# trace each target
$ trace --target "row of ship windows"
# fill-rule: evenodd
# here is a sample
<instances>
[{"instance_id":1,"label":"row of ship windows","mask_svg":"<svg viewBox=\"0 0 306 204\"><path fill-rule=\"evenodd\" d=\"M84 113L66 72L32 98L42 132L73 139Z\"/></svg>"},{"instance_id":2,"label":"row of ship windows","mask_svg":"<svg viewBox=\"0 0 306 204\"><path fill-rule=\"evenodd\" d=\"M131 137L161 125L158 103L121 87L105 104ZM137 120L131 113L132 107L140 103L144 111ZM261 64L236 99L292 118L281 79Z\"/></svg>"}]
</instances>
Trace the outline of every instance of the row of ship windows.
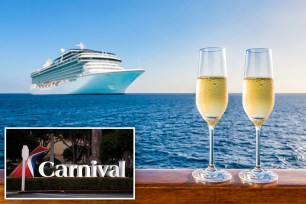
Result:
<instances>
[{"instance_id":1,"label":"row of ship windows","mask_svg":"<svg viewBox=\"0 0 306 204\"><path fill-rule=\"evenodd\" d=\"M65 71L66 73L63 72L50 75L46 76L44 76L33 78L32 83L33 83L37 84L50 82L62 80L71 78L76 77L80 74L81 74L81 70L77 67L77 69L68 71ZM117 68L108 68L110 69L117 70Z\"/></svg>"},{"instance_id":2,"label":"row of ship windows","mask_svg":"<svg viewBox=\"0 0 306 204\"><path fill-rule=\"evenodd\" d=\"M49 75L55 73L60 73L64 71L71 69L69 68L78 67L82 67L82 64L77 64L73 63L75 64L71 64L67 66L67 65L62 66L57 69L52 70L47 72L42 73L36 76L33 77L38 77L46 75Z\"/></svg>"},{"instance_id":3,"label":"row of ship windows","mask_svg":"<svg viewBox=\"0 0 306 204\"><path fill-rule=\"evenodd\" d=\"M115 68L119 69L121 67L116 66L102 65L94 64L86 65L85 63L84 67L89 68L101 68L102 69Z\"/></svg>"},{"instance_id":4,"label":"row of ship windows","mask_svg":"<svg viewBox=\"0 0 306 204\"><path fill-rule=\"evenodd\" d=\"M118 65L117 64L109 63L95 63L89 62L91 63L86 63L87 66L95 65L104 66L118 67Z\"/></svg>"},{"instance_id":5,"label":"row of ship windows","mask_svg":"<svg viewBox=\"0 0 306 204\"><path fill-rule=\"evenodd\" d=\"M59 72L63 70L66 70L68 68L69 70L69 67L74 66L81 66L84 64L74 63L69 63L69 66L68 64L61 66L58 67L58 68L46 71L39 74L36 74L36 76L31 76L33 77L37 77L47 74L51 74L53 72Z\"/></svg>"},{"instance_id":6,"label":"row of ship windows","mask_svg":"<svg viewBox=\"0 0 306 204\"><path fill-rule=\"evenodd\" d=\"M115 68L107 67L107 69L101 69L104 70L121 70L119 68ZM85 67L88 69L96 69L96 67Z\"/></svg>"},{"instance_id":7,"label":"row of ship windows","mask_svg":"<svg viewBox=\"0 0 306 204\"><path fill-rule=\"evenodd\" d=\"M42 80L32 80L32 83L39 84L44 83L48 83L50 82L63 80L71 78L77 77L79 72L71 72L73 73L64 74L66 75L61 75L56 77L52 77L46 78Z\"/></svg>"},{"instance_id":8,"label":"row of ship windows","mask_svg":"<svg viewBox=\"0 0 306 204\"><path fill-rule=\"evenodd\" d=\"M85 60L101 60L106 61L117 62L121 62L121 60L106 58L104 58L100 57L102 58L94 57L81 57L78 59Z\"/></svg>"},{"instance_id":9,"label":"row of ship windows","mask_svg":"<svg viewBox=\"0 0 306 204\"><path fill-rule=\"evenodd\" d=\"M60 65L52 65L55 67L51 67L45 70L38 74L37 75L45 74L56 70L57 71L62 68L70 64L75 64L79 62L77 61L73 61L75 62L70 62L66 64Z\"/></svg>"},{"instance_id":10,"label":"row of ship windows","mask_svg":"<svg viewBox=\"0 0 306 204\"><path fill-rule=\"evenodd\" d=\"M42 82L49 82L56 81L63 78L66 79L68 77L72 76L76 76L76 75L81 73L78 71L74 71L76 72L72 72L56 76L51 76L38 79L33 79L33 81L32 79L33 83L37 83L37 82L41 83Z\"/></svg>"},{"instance_id":11,"label":"row of ship windows","mask_svg":"<svg viewBox=\"0 0 306 204\"><path fill-rule=\"evenodd\" d=\"M57 66L59 65L53 65L54 67L49 68L45 70L44 71L42 74L51 72L52 71L57 70L61 68L66 66L67 65L56 67ZM103 61L104 62L109 62L111 64L115 62L119 62L117 63L115 63L117 64L112 66L115 66L121 62L120 60L110 59L105 59L105 57ZM103 58L89 58L83 57L85 58L79 58L81 59L88 60L92 59L93 60L99 60L103 59ZM73 57L68 60L66 62L64 58L62 63L66 63L68 62L76 59L76 57ZM60 58L54 62L54 64L58 64L59 63L61 59ZM77 61L74 61L75 64L76 62L77 64ZM71 62L69 63L73 63L74 62Z\"/></svg>"},{"instance_id":12,"label":"row of ship windows","mask_svg":"<svg viewBox=\"0 0 306 204\"><path fill-rule=\"evenodd\" d=\"M72 60L73 59L77 58L78 55L75 55L75 52L72 52L68 54L63 56L63 59L62 56L61 56L57 58L56 58L54 62L57 63L59 63L61 60L62 58L63 60L63 62L68 59L70 59L68 61ZM74 55L76 56L73 56ZM72 56L74 57L71 57Z\"/></svg>"},{"instance_id":13,"label":"row of ship windows","mask_svg":"<svg viewBox=\"0 0 306 204\"><path fill-rule=\"evenodd\" d=\"M63 66L60 68L56 70L52 70L52 71L44 73L38 76L34 77L35 78L42 80L47 77L48 78L54 76L56 76L64 74L68 72L70 72L74 70L78 70L78 71L82 70L82 65L80 64L72 64L74 65L67 66ZM112 68L108 66L107 68L109 69L116 70L119 68L115 67L117 68ZM96 67L90 66L85 66L88 68L94 68ZM64 68L66 69L63 69ZM63 70L60 70L61 69Z\"/></svg>"},{"instance_id":14,"label":"row of ship windows","mask_svg":"<svg viewBox=\"0 0 306 204\"><path fill-rule=\"evenodd\" d=\"M82 71L82 66L78 65L78 66L73 65L75 66L66 67L66 69L64 70L59 71L54 73L44 74L40 76L36 77L33 78L33 81L46 81L51 79L55 79L55 81L58 77L59 76L63 76L72 73L81 73Z\"/></svg>"},{"instance_id":15,"label":"row of ship windows","mask_svg":"<svg viewBox=\"0 0 306 204\"><path fill-rule=\"evenodd\" d=\"M67 65L61 66L56 69L48 70L48 71L43 73L38 76L33 77L33 82L36 81L43 82L52 80L51 81L57 80L59 75L61 76L65 76L66 79L67 73L69 77L71 73L74 73L73 77L74 75L75 77L75 73L81 73L83 66L83 64L77 63L78 64L74 63L68 66ZM113 65L113 66L117 68L112 68L108 65L107 69L117 70L118 68L117 66ZM99 65L99 63L94 63L96 64L89 64L92 65ZM95 68L92 66L86 66L89 68ZM102 65L101 63L100 65Z\"/></svg>"},{"instance_id":16,"label":"row of ship windows","mask_svg":"<svg viewBox=\"0 0 306 204\"><path fill-rule=\"evenodd\" d=\"M57 72L52 73L52 72L47 74L45 73L39 76L35 77L34 78L40 81L45 81L50 79L51 78L55 78L59 75L62 75L68 73L72 73L70 72L75 71L79 72L82 71L82 66L80 64L76 64L76 65L65 66L65 69L63 70L58 71L60 70L55 71ZM118 68L106 67L109 69L114 70L118 70ZM87 68L96 68L92 66L91 66L87 66Z\"/></svg>"},{"instance_id":17,"label":"row of ship windows","mask_svg":"<svg viewBox=\"0 0 306 204\"><path fill-rule=\"evenodd\" d=\"M50 76L42 78L36 79L31 80L34 82L32 83L40 83L49 82L56 81L62 79L67 79L69 77L73 76L73 77L78 75L79 74L81 73L78 71L74 71L76 72L72 72L68 73L55 76Z\"/></svg>"},{"instance_id":18,"label":"row of ship windows","mask_svg":"<svg viewBox=\"0 0 306 204\"><path fill-rule=\"evenodd\" d=\"M71 56L74 56L75 58L79 56L81 56L79 55L83 53L71 52L67 54L64 54L63 56L63 60L65 60L71 58ZM97 58L92 57L92 58L89 59L110 59L108 58ZM58 57L56 60L60 61L62 57ZM88 53L91 54L96 54L101 55L100 53ZM113 59L110 60L114 60L118 61L119 60Z\"/></svg>"},{"instance_id":19,"label":"row of ship windows","mask_svg":"<svg viewBox=\"0 0 306 204\"><path fill-rule=\"evenodd\" d=\"M116 62L120 63L122 61L117 59L104 58L100 57L102 58L92 57L81 57L78 59L83 60L101 60L105 61ZM61 57L56 59L54 62L55 64L58 63L65 63L75 59L79 56L78 55L73 57L70 56L72 55L68 55L64 57L63 56L63 60Z\"/></svg>"}]
</instances>

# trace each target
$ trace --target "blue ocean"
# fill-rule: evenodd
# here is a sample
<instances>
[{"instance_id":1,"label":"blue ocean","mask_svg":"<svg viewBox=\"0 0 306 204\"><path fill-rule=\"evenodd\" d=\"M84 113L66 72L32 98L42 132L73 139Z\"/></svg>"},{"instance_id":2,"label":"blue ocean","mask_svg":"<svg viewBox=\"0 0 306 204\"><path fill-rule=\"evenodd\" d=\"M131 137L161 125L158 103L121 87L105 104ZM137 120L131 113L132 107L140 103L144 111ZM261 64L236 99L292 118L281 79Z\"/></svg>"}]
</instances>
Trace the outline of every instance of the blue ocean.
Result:
<instances>
[{"instance_id":1,"label":"blue ocean","mask_svg":"<svg viewBox=\"0 0 306 204\"><path fill-rule=\"evenodd\" d=\"M208 129L196 108L194 94L137 94L115 95L49 95L36 96L25 94L0 94L0 168L4 168L4 127L136 127L136 168L193 168L206 167L208 163ZM262 128L261 143L261 155L262 163L265 168L306 168L306 94L277 94L274 109L269 118ZM255 129L243 110L241 94L230 94L227 110L215 128L215 162L218 167L227 168L250 168L254 166L255 160Z\"/></svg>"}]
</instances>

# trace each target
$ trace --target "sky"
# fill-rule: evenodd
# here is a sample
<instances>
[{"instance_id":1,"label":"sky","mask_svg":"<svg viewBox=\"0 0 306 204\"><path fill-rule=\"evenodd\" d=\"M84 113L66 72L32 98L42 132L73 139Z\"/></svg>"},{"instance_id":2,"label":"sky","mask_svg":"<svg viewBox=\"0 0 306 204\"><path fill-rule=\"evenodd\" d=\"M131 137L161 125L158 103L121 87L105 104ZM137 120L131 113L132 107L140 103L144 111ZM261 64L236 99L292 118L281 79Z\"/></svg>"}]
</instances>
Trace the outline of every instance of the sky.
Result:
<instances>
[{"instance_id":1,"label":"sky","mask_svg":"<svg viewBox=\"0 0 306 204\"><path fill-rule=\"evenodd\" d=\"M90 49L101 50L115 53L123 60L122 65L127 68L142 68L146 71L128 88L127 93L195 93L195 84L197 73L199 49L204 47L219 46L226 47L229 93L241 93L242 87L246 49L257 47L267 47L272 49L273 56L275 88L276 92L289 93L306 93L306 1L296 0L162 0L57 0L35 1L1 0L0 5L0 73L0 93L27 93L31 82L30 73L41 66L49 58L53 59L59 55L61 48L68 49L73 48L81 41Z\"/></svg>"}]
</instances>

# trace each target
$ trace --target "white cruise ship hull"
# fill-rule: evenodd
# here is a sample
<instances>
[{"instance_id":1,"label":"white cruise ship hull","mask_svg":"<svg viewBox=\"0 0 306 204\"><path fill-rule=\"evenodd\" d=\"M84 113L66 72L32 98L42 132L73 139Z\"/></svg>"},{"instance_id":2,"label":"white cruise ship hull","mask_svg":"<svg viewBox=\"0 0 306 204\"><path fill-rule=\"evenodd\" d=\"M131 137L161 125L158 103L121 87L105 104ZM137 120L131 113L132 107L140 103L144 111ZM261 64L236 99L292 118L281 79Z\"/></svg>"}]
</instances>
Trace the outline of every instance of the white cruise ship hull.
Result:
<instances>
[{"instance_id":1,"label":"white cruise ship hull","mask_svg":"<svg viewBox=\"0 0 306 204\"><path fill-rule=\"evenodd\" d=\"M128 69L130 70L123 70L111 72L107 72L94 74L83 76L73 79L63 81L56 85L52 85L49 87L40 87L32 85L30 89L30 93L35 95L44 94L124 94L128 86L140 75L145 71L143 70L139 69L132 69L134 70Z\"/></svg>"}]
</instances>

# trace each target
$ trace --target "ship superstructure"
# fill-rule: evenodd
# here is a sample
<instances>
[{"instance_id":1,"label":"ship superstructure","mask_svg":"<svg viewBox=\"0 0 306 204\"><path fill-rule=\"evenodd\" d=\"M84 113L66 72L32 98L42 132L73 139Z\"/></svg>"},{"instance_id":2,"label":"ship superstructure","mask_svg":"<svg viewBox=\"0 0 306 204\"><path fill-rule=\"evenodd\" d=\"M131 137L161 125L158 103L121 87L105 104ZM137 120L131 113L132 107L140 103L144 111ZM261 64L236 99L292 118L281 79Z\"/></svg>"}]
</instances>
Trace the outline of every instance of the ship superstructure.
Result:
<instances>
[{"instance_id":1,"label":"ship superstructure","mask_svg":"<svg viewBox=\"0 0 306 204\"><path fill-rule=\"evenodd\" d=\"M71 49L67 51L61 50L61 54L53 61L49 59L47 61L42 68L36 70L31 74L32 82L30 89L31 94L123 94L128 86L141 74L145 71L142 69L126 69L120 66L121 60L115 54L107 52L91 50L92 49L85 49L84 43L79 43L80 49Z\"/></svg>"}]
</instances>

